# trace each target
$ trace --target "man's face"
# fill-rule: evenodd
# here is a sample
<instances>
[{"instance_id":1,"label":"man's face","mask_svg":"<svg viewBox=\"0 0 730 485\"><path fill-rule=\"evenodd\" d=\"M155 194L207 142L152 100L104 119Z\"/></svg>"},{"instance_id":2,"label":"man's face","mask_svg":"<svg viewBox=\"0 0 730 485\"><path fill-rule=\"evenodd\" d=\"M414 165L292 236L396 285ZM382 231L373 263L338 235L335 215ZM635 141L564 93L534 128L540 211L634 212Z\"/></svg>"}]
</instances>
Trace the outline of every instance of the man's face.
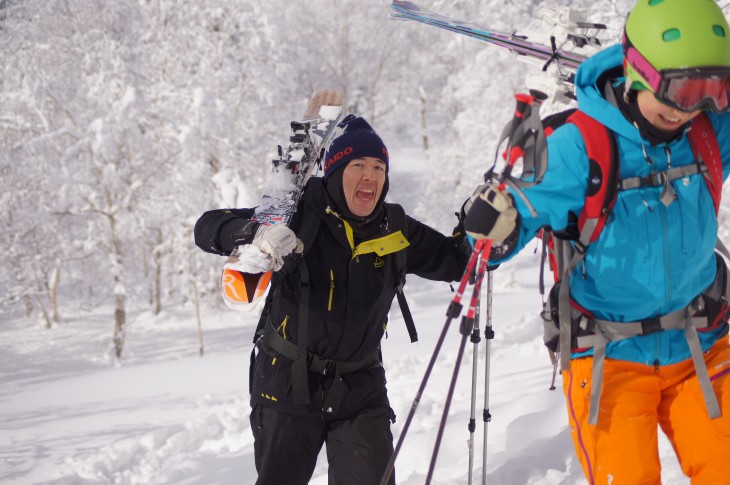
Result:
<instances>
[{"instance_id":1,"label":"man's face","mask_svg":"<svg viewBox=\"0 0 730 485\"><path fill-rule=\"evenodd\" d=\"M342 179L344 195L350 212L354 215L360 217L367 217L372 213L382 193L386 177L386 164L379 159L372 157L352 159L344 169Z\"/></svg>"}]
</instances>

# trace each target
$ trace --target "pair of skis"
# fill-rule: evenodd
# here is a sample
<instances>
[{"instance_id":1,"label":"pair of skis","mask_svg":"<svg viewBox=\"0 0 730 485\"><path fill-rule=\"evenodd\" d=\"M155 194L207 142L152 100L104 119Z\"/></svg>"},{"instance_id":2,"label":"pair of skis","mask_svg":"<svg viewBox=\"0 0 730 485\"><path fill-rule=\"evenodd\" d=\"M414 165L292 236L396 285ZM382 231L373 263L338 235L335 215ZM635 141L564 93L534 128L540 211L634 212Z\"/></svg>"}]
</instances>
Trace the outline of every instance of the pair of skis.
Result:
<instances>
[{"instance_id":1,"label":"pair of skis","mask_svg":"<svg viewBox=\"0 0 730 485\"><path fill-rule=\"evenodd\" d=\"M541 21L542 28L532 31L526 30L521 33L507 33L441 15L426 9L410 1L393 0L390 7L396 12L391 14L392 19L399 20L414 21L467 36L508 49L519 60L539 67L541 71L539 75L531 76L528 82L529 87L544 92L557 100L565 102L575 99L572 87L575 72L580 64L587 58L600 50L601 44L598 34L606 29L605 24L586 22L586 12L568 7L553 8L544 6L536 13L536 19Z\"/></svg>"}]
</instances>

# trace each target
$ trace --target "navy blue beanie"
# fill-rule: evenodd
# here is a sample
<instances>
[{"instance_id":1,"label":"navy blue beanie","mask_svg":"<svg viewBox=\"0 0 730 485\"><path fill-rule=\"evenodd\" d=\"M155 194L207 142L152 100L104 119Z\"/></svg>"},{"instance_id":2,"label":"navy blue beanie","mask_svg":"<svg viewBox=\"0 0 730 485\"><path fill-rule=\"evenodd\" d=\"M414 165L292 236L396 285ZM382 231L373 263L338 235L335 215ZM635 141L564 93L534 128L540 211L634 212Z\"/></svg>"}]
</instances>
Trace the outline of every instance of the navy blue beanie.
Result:
<instances>
[{"instance_id":1,"label":"navy blue beanie","mask_svg":"<svg viewBox=\"0 0 730 485\"><path fill-rule=\"evenodd\" d=\"M382 140L364 118L349 114L336 128L335 137L330 144L326 152L324 162L324 178L326 179L340 167L344 166L352 160L357 158L372 157L382 160L386 165L387 171L389 161L388 152Z\"/></svg>"}]
</instances>

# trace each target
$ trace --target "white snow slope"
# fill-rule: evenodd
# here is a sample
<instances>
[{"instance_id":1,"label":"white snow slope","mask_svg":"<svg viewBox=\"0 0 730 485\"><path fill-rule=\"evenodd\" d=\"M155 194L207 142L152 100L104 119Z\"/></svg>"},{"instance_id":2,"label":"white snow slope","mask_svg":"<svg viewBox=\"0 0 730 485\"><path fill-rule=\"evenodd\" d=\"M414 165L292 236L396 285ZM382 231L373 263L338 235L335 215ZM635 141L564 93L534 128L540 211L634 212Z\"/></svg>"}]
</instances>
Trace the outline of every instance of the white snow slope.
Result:
<instances>
[{"instance_id":1,"label":"white snow slope","mask_svg":"<svg viewBox=\"0 0 730 485\"><path fill-rule=\"evenodd\" d=\"M65 322L50 331L22 318L0 324L0 483L5 485L56 484L254 484L256 477L253 458L253 442L248 425L248 361L257 314L209 309L204 316L205 356L199 357L197 331L192 308L169 309L156 317L145 311L130 315L125 354L120 365L111 356L112 313L108 307L89 311L65 309ZM553 370L541 339L540 298L537 287L539 256L527 247L519 257L494 272L493 327L497 335L491 346L490 410L492 418L487 431L487 483L502 485L562 485L585 484L570 441L559 376L556 391L548 391ZM396 304L383 347L391 403L398 417L393 429L397 440L445 320L445 312L452 295L448 284L430 282L411 276L405 290L419 331L420 341L411 345ZM398 484L411 485L424 483L459 345L459 322L454 320L396 464ZM434 475L433 484L467 484L469 456L467 427L470 413L473 344L468 342ZM483 437L485 344L479 345L474 464L474 483L481 483ZM687 484L664 437L660 442L664 485ZM393 173L391 188L394 201L417 200L412 172ZM326 459L321 455L311 484L327 484Z\"/></svg>"}]
</instances>

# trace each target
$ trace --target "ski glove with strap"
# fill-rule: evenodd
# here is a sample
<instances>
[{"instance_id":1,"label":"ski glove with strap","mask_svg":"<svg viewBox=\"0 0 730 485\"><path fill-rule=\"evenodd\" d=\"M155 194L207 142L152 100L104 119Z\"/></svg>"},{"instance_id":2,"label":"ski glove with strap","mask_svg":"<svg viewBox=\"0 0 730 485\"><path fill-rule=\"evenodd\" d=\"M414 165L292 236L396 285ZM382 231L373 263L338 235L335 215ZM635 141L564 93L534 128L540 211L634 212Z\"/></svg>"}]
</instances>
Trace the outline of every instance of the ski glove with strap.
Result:
<instances>
[{"instance_id":1,"label":"ski glove with strap","mask_svg":"<svg viewBox=\"0 0 730 485\"><path fill-rule=\"evenodd\" d=\"M473 191L471 195L465 200L461 208L459 216L459 221L463 224L466 219L466 217L469 212L474 200L475 200L480 193L486 189L487 185L486 183L482 183L477 186Z\"/></svg>"},{"instance_id":2,"label":"ski glove with strap","mask_svg":"<svg viewBox=\"0 0 730 485\"><path fill-rule=\"evenodd\" d=\"M284 259L293 253L301 253L303 250L302 242L298 240L294 232L288 227L284 225L260 225L257 229L251 244L259 248L259 250L266 254L270 257L274 271L279 271L284 265Z\"/></svg>"},{"instance_id":3,"label":"ski glove with strap","mask_svg":"<svg viewBox=\"0 0 730 485\"><path fill-rule=\"evenodd\" d=\"M500 191L497 185L488 183L472 196L469 208L465 203L465 210L467 214L465 222L465 229L468 235L476 239L491 239L495 245L501 245L516 232L518 221L518 213L514 206L514 200L511 195L504 191Z\"/></svg>"},{"instance_id":4,"label":"ski glove with strap","mask_svg":"<svg viewBox=\"0 0 730 485\"><path fill-rule=\"evenodd\" d=\"M452 237L454 238L457 248L463 252L468 258L474 246L474 238L467 234L464 226L466 218L472 204L472 199L477 195L486 187L482 184L477 186L473 192L464 202L461 207L459 212L455 212L458 222L452 232Z\"/></svg>"},{"instance_id":5,"label":"ski glove with strap","mask_svg":"<svg viewBox=\"0 0 730 485\"><path fill-rule=\"evenodd\" d=\"M253 220L246 220L244 224L236 229L230 236L233 242L234 247L247 244L251 244L254 237L258 229L262 224ZM228 226L224 226L220 233L223 234L226 230ZM222 236L221 239L225 239Z\"/></svg>"}]
</instances>

